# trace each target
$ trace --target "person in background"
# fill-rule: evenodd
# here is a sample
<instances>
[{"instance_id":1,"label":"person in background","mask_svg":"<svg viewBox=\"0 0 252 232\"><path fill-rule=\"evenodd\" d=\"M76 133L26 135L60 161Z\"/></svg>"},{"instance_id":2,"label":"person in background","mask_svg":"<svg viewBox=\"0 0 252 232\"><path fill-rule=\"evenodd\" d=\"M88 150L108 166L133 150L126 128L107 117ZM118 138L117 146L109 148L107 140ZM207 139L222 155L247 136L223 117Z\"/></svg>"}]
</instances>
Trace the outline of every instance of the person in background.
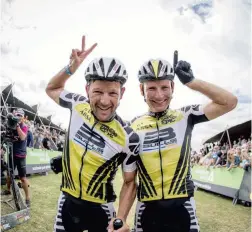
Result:
<instances>
[{"instance_id":1,"label":"person in background","mask_svg":"<svg viewBox=\"0 0 252 232\"><path fill-rule=\"evenodd\" d=\"M19 119L18 123L17 124L16 129L14 132L14 136L16 139L13 143L13 167L10 159L9 162L10 168L12 168L14 173L16 167L18 171L18 175L22 183L22 187L25 193L25 199L27 207L30 207L31 202L30 199L30 192L28 187L29 185L28 181L26 177L26 164L27 146L26 141L28 129L27 125L24 122L25 114L23 110L19 108L13 112L14 116ZM11 181L9 176L7 179L7 188L9 189L2 193L5 195L11 194L10 190L11 186ZM11 157L10 155L9 158Z\"/></svg>"},{"instance_id":2,"label":"person in background","mask_svg":"<svg viewBox=\"0 0 252 232\"><path fill-rule=\"evenodd\" d=\"M50 136L50 132L46 131L44 133L44 137L42 141L42 149L51 150Z\"/></svg>"},{"instance_id":3,"label":"person in background","mask_svg":"<svg viewBox=\"0 0 252 232\"><path fill-rule=\"evenodd\" d=\"M34 148L37 149L41 149L42 147L42 142L44 138L43 133L39 130L38 129L35 133L34 138Z\"/></svg>"},{"instance_id":4,"label":"person in background","mask_svg":"<svg viewBox=\"0 0 252 232\"><path fill-rule=\"evenodd\" d=\"M27 139L27 147L33 148L34 144L33 134L31 129L31 125L28 121L27 126L28 126Z\"/></svg>"},{"instance_id":5,"label":"person in background","mask_svg":"<svg viewBox=\"0 0 252 232\"><path fill-rule=\"evenodd\" d=\"M249 170L250 167L251 169L251 158L248 153L248 150L244 148L244 149L241 150L241 160L242 160L240 164L240 167L247 171Z\"/></svg>"}]
</instances>

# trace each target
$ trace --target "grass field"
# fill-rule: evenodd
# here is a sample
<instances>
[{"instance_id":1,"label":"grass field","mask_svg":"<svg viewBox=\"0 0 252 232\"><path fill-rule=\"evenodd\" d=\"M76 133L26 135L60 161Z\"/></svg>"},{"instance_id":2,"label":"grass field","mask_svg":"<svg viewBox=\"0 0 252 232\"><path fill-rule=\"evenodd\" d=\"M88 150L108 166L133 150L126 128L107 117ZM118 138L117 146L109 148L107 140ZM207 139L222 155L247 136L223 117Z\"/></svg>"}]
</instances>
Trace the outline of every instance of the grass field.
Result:
<instances>
[{"instance_id":1,"label":"grass field","mask_svg":"<svg viewBox=\"0 0 252 232\"><path fill-rule=\"evenodd\" d=\"M197 191L195 196L197 207L197 213L201 228L201 232L251 232L251 208L240 205L233 206L231 199L226 198L203 191ZM57 202L60 192L59 188L61 180L61 175L55 175L51 173L47 176L34 176L29 178L31 187L30 188L32 193L31 220L8 231L13 232L53 232L53 225L57 207ZM135 206L134 205L128 218L128 223L133 226L133 218ZM121 179L118 175L115 182L117 187L116 192L119 193L121 184ZM9 208L2 203L1 212L2 215L6 213ZM116 202L114 207L118 207L118 202Z\"/></svg>"}]
</instances>

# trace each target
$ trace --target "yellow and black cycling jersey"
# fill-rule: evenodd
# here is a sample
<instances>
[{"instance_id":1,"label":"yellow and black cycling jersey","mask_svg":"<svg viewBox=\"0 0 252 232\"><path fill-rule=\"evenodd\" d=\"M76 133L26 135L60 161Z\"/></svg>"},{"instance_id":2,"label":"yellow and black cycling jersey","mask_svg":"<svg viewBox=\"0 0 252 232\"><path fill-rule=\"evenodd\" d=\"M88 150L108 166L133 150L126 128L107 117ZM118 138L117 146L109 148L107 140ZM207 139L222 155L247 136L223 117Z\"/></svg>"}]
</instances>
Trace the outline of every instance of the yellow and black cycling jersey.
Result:
<instances>
[{"instance_id":1,"label":"yellow and black cycling jersey","mask_svg":"<svg viewBox=\"0 0 252 232\"><path fill-rule=\"evenodd\" d=\"M63 168L62 177L62 185L61 190L77 198L92 202L101 203L113 202L116 198L113 188L112 182L119 165L122 164L123 171L130 172L136 170L136 160L138 156L139 148L139 137L117 114L111 121L104 123L99 122L94 116L91 111L90 105L86 97L63 90L60 95L59 103L62 107L69 108L71 112L70 122L63 155L62 164Z\"/></svg>"},{"instance_id":2,"label":"yellow and black cycling jersey","mask_svg":"<svg viewBox=\"0 0 252 232\"><path fill-rule=\"evenodd\" d=\"M147 113L132 120L131 126L135 132L139 135L140 143L139 159L137 163L139 183L138 190L138 199L143 202L148 201L164 199L171 199L176 198L189 197L193 195L194 189L193 181L191 180L190 159L190 152L191 136L194 125L198 123L208 121L203 111L203 106L199 105L193 105L184 107L178 110L169 109L164 112L158 113Z\"/></svg>"}]
</instances>

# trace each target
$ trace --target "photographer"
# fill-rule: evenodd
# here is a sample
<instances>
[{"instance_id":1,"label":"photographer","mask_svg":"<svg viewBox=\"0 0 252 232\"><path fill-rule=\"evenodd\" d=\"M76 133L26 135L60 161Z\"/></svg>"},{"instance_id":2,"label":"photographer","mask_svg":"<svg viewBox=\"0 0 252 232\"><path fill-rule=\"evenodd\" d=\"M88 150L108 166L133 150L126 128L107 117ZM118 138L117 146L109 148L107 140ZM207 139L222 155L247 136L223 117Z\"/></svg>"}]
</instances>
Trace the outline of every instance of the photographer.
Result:
<instances>
[{"instance_id":1,"label":"photographer","mask_svg":"<svg viewBox=\"0 0 252 232\"><path fill-rule=\"evenodd\" d=\"M13 131L13 163L14 167L13 168L13 173L16 167L17 167L19 177L22 183L22 186L24 190L26 199L26 203L27 207L30 207L30 196L28 186L29 186L28 181L26 177L26 161L27 147L26 140L28 129L28 128L24 123L23 121L24 117L24 111L21 109L17 109L13 114L15 118L16 119L17 119L16 129L12 129ZM8 190L5 191L1 194L6 195L11 194L10 189L11 185L11 181L9 176L7 179L7 184ZM10 158L9 163L10 168L12 168L12 163ZM11 156L10 154L9 159Z\"/></svg>"}]
</instances>

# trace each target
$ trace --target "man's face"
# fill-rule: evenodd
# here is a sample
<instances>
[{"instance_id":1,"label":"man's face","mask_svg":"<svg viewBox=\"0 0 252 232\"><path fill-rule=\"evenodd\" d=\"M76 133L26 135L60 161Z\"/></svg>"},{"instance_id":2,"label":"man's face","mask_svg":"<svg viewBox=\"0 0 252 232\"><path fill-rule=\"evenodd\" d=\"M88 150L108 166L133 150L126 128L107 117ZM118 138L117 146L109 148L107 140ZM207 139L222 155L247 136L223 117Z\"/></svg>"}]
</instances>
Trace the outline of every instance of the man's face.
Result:
<instances>
[{"instance_id":1,"label":"man's face","mask_svg":"<svg viewBox=\"0 0 252 232\"><path fill-rule=\"evenodd\" d=\"M96 117L99 121L108 121L112 117L116 110L122 97L125 90L125 88L121 88L120 82L102 81L98 80L93 82L90 85L86 86L87 95L88 95L90 102L90 104L92 111Z\"/></svg>"},{"instance_id":2,"label":"man's face","mask_svg":"<svg viewBox=\"0 0 252 232\"><path fill-rule=\"evenodd\" d=\"M146 102L148 105L151 112L161 112L167 109L171 101L174 88L174 84L172 81L168 80L159 80L157 81L148 81L142 84L140 84L140 89L142 94L145 98Z\"/></svg>"}]
</instances>

